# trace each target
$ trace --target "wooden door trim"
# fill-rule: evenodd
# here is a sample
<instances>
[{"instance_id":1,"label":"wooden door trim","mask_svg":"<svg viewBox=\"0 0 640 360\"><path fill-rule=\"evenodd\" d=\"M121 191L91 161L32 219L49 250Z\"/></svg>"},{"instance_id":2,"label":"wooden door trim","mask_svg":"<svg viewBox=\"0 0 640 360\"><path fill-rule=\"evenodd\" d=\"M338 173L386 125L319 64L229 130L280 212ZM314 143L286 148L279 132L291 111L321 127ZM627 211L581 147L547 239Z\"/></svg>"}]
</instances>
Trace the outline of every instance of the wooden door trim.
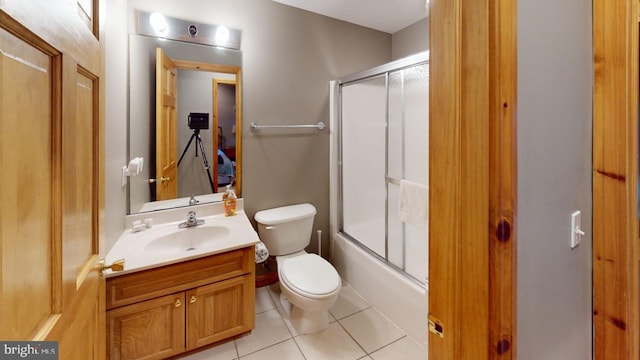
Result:
<instances>
[{"instance_id":1,"label":"wooden door trim","mask_svg":"<svg viewBox=\"0 0 640 360\"><path fill-rule=\"evenodd\" d=\"M489 217L489 359L516 359L517 279L517 243L516 239L517 187L517 133L516 128L517 106L517 0L490 0L489 21L490 100L489 109L490 114Z\"/></svg>"},{"instance_id":2,"label":"wooden door trim","mask_svg":"<svg viewBox=\"0 0 640 360\"><path fill-rule=\"evenodd\" d=\"M218 90L220 84L234 85L236 90L235 91L235 99L237 99L237 81L234 79L222 79L214 78L212 82L212 94L213 98L212 102L213 114L213 129L212 133L213 141L214 167L213 175L214 177L214 188L218 190L218 173L217 150L220 145L218 139L219 139L218 128L219 121L218 108ZM239 124L238 123L238 115L236 111L235 125ZM238 146L236 142L236 144L236 149Z\"/></svg>"},{"instance_id":3,"label":"wooden door trim","mask_svg":"<svg viewBox=\"0 0 640 360\"><path fill-rule=\"evenodd\" d=\"M510 359L515 358L515 338L516 304L515 298L516 264L515 214L516 204L516 145L515 132L517 75L516 38L516 0L492 1L433 0L430 6L430 88L435 90L430 92L430 199L429 320L441 322L444 337L429 333L429 359Z\"/></svg>"},{"instance_id":4,"label":"wooden door trim","mask_svg":"<svg viewBox=\"0 0 640 360\"><path fill-rule=\"evenodd\" d=\"M637 0L612 1L604 0L593 0L594 83L593 110L593 297L594 359L639 359L638 282L638 218L637 214L638 148L638 7Z\"/></svg>"}]
</instances>

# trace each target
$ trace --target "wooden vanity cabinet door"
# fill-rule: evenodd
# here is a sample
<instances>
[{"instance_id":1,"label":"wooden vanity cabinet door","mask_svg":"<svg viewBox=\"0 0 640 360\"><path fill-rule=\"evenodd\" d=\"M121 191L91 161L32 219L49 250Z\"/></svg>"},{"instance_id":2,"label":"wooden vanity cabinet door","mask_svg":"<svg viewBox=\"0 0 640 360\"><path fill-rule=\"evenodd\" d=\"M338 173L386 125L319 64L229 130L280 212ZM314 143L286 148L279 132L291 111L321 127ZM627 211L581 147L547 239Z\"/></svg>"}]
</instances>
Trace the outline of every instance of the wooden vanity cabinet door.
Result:
<instances>
[{"instance_id":1,"label":"wooden vanity cabinet door","mask_svg":"<svg viewBox=\"0 0 640 360\"><path fill-rule=\"evenodd\" d=\"M255 298L254 277L253 273L193 289L186 292L187 333L186 335L187 351L250 331L254 328L255 320L255 313L254 304Z\"/></svg>"},{"instance_id":2,"label":"wooden vanity cabinet door","mask_svg":"<svg viewBox=\"0 0 640 360\"><path fill-rule=\"evenodd\" d=\"M185 326L185 301L184 292L165 296L151 300L141 302L107 311L107 358L113 360L125 359L129 360L136 359L150 360L155 359L163 359L184 352Z\"/></svg>"}]
</instances>

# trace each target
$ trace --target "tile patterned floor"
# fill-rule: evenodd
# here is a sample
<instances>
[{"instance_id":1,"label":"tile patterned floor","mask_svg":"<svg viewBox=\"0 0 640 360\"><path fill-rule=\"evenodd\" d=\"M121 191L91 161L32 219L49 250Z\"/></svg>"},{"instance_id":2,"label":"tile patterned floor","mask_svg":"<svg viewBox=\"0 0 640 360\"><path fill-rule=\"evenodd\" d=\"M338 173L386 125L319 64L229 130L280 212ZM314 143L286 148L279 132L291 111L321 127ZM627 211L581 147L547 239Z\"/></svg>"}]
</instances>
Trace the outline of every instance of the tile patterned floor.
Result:
<instances>
[{"instance_id":1,"label":"tile patterned floor","mask_svg":"<svg viewBox=\"0 0 640 360\"><path fill-rule=\"evenodd\" d=\"M336 304L330 310L330 326L319 334L301 335L292 327L281 307L279 301L280 290L277 284L256 289L256 327L251 333L243 335L224 343L182 358L182 360L355 360L427 360L427 350L411 339L367 302L348 285L343 286Z\"/></svg>"}]
</instances>

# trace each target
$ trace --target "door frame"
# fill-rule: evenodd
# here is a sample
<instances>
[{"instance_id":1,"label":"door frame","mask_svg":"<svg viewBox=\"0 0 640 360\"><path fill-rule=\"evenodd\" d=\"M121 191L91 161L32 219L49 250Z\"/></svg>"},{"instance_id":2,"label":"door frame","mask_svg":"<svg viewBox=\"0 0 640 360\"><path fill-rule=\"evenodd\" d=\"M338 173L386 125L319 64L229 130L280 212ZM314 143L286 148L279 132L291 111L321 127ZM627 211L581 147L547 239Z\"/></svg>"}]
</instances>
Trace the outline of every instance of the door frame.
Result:
<instances>
[{"instance_id":1,"label":"door frame","mask_svg":"<svg viewBox=\"0 0 640 360\"><path fill-rule=\"evenodd\" d=\"M430 157L429 309L429 359L514 359L516 352L516 149L517 51L516 0L465 1L461 0L432 0L430 4L430 88L438 90L430 92Z\"/></svg>"},{"instance_id":2,"label":"door frame","mask_svg":"<svg viewBox=\"0 0 640 360\"><path fill-rule=\"evenodd\" d=\"M593 295L594 359L639 359L639 349L638 290L638 206L637 202L638 162L638 0L611 1L607 0L593 0L594 79L593 102Z\"/></svg>"},{"instance_id":3,"label":"door frame","mask_svg":"<svg viewBox=\"0 0 640 360\"><path fill-rule=\"evenodd\" d=\"M429 306L431 323L439 322L444 337L429 332L429 354L432 358L451 359L472 355L476 358L515 358L516 336L515 252L516 156L515 150L516 68L516 0L489 3L433 0L430 6L430 45L432 49L430 87L440 89L431 93L430 168L431 177L430 214L430 275ZM636 0L613 1L593 0L594 83L593 118L593 298L594 359L609 359L639 359L638 278L638 219L637 215L638 147L638 7ZM463 175L480 174L480 187L488 189L489 196L478 196L465 207L462 203L470 188ZM485 90L488 82L492 85L488 98L472 91L478 87ZM465 110L474 105L478 113L476 119ZM486 236L469 237L472 232ZM466 220L463 228L458 218Z\"/></svg>"},{"instance_id":4,"label":"door frame","mask_svg":"<svg viewBox=\"0 0 640 360\"><path fill-rule=\"evenodd\" d=\"M208 63L204 63L187 60L172 59L179 69L198 71L203 71L217 73L222 73L235 75L236 89L236 132L235 136L236 144L236 164L235 193L240 198L242 194L242 68L239 66L234 66ZM217 170L217 125L213 128L214 146L214 153L212 166Z\"/></svg>"},{"instance_id":5,"label":"door frame","mask_svg":"<svg viewBox=\"0 0 640 360\"><path fill-rule=\"evenodd\" d=\"M212 134L213 140L214 172L213 170L214 178L214 187L218 192L218 164L217 151L220 145L219 142L218 126L219 122L219 114L218 97L219 85L234 85L235 93L236 93L235 100L238 98L237 83L237 79L224 79L214 78L212 82L212 94L213 98L212 102L213 112L213 130ZM238 126L237 105L236 108L236 121L235 119L236 129L242 126ZM236 142L236 152L238 147Z\"/></svg>"}]
</instances>

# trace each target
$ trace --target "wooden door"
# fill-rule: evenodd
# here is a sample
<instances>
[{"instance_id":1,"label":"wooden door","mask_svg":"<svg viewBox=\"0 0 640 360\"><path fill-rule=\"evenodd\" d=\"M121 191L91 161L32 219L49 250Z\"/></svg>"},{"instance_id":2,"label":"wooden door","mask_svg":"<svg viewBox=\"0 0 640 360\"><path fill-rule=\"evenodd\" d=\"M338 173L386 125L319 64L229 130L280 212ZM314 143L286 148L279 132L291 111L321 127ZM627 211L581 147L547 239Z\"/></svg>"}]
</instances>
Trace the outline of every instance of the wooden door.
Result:
<instances>
[{"instance_id":1,"label":"wooden door","mask_svg":"<svg viewBox=\"0 0 640 360\"><path fill-rule=\"evenodd\" d=\"M193 349L225 339L251 330L254 326L254 309L253 305L255 293L254 276L248 274L190 290L186 292L187 308L187 330L186 337L188 350Z\"/></svg>"},{"instance_id":2,"label":"wooden door","mask_svg":"<svg viewBox=\"0 0 640 360\"><path fill-rule=\"evenodd\" d=\"M183 352L185 347L185 302L184 292L165 296L129 305L107 311L107 323L109 331L107 335L107 351L108 359L113 360L125 359L129 360L140 359L150 360L155 359L163 359Z\"/></svg>"},{"instance_id":3,"label":"wooden door","mask_svg":"<svg viewBox=\"0 0 640 360\"><path fill-rule=\"evenodd\" d=\"M177 67L173 61L167 56L161 48L157 48L156 51L156 200L160 200L173 199L177 197L177 127L176 123L177 105Z\"/></svg>"},{"instance_id":4,"label":"wooden door","mask_svg":"<svg viewBox=\"0 0 640 360\"><path fill-rule=\"evenodd\" d=\"M98 1L78 3L60 0L38 0L34 1L8 0L0 4L0 162L3 180L0 184L0 331L0 339L20 341L49 340L58 342L60 359L103 359L105 355L104 335L104 279L95 268L103 232L100 215L104 212L103 85L100 81L103 70L102 45L98 39Z\"/></svg>"}]
</instances>

